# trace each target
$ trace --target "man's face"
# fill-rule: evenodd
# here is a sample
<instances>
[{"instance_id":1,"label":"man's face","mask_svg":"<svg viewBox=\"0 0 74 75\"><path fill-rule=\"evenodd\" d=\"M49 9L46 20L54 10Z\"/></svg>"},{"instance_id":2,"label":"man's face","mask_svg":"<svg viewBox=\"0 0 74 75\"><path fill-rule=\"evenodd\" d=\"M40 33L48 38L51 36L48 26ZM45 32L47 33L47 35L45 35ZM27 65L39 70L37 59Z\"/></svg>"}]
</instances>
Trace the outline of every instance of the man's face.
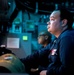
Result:
<instances>
[{"instance_id":1,"label":"man's face","mask_svg":"<svg viewBox=\"0 0 74 75\"><path fill-rule=\"evenodd\" d=\"M45 36L42 35L38 37L38 43L40 44L44 44L45 40L44 36L45 38Z\"/></svg>"},{"instance_id":2,"label":"man's face","mask_svg":"<svg viewBox=\"0 0 74 75\"><path fill-rule=\"evenodd\" d=\"M62 28L60 18L60 11L53 11L50 16L49 18L49 22L47 22L48 26L47 27L49 32L52 34L56 35L61 29Z\"/></svg>"}]
</instances>

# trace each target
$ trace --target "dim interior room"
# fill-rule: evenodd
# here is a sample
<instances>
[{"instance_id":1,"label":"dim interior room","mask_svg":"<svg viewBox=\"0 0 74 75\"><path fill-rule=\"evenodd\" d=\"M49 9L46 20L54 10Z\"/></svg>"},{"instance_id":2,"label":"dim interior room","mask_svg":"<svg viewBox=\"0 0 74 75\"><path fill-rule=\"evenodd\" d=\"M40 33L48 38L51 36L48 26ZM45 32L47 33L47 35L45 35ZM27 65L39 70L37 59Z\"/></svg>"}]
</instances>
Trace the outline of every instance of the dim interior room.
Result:
<instances>
[{"instance_id":1,"label":"dim interior room","mask_svg":"<svg viewBox=\"0 0 74 75\"><path fill-rule=\"evenodd\" d=\"M59 0L61 1L57 0L0 0L0 45L1 49L5 48L5 50L1 50L1 53L0 54L2 55L6 53L6 49L9 50L19 58L19 59L24 58L31 54L37 50L40 50L38 49L42 46L39 44L38 43L37 39L39 32L40 32L44 30L47 30L47 22L49 19L50 14L53 10L58 8L59 6L63 6L69 9L73 14L73 19L74 17L74 0ZM74 29L74 25L73 23L73 27ZM23 75L25 74L20 74ZM7 75L9 75L8 73ZM27 75L26 73L25 75Z\"/></svg>"}]
</instances>

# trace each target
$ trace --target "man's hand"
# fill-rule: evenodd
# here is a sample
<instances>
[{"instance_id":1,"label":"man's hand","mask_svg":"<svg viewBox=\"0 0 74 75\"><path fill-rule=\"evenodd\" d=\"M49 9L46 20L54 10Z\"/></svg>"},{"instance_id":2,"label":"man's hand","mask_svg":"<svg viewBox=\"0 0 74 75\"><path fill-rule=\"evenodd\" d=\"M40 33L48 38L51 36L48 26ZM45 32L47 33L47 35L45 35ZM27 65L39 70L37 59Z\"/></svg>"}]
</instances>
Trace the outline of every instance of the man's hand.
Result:
<instances>
[{"instance_id":1,"label":"man's hand","mask_svg":"<svg viewBox=\"0 0 74 75\"><path fill-rule=\"evenodd\" d=\"M35 68L31 68L31 72L35 72L38 71L38 68L34 69Z\"/></svg>"},{"instance_id":2,"label":"man's hand","mask_svg":"<svg viewBox=\"0 0 74 75\"><path fill-rule=\"evenodd\" d=\"M46 75L47 70L44 70L40 72L40 75Z\"/></svg>"}]
</instances>

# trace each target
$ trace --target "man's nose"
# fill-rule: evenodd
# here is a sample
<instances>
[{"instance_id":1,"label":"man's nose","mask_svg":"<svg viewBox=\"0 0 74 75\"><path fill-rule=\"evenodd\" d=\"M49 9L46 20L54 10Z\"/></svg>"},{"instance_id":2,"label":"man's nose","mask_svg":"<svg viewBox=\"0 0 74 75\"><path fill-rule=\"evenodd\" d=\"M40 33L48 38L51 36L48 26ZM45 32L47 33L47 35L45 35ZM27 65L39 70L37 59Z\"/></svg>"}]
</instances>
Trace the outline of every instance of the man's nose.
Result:
<instances>
[{"instance_id":1,"label":"man's nose","mask_svg":"<svg viewBox=\"0 0 74 75\"><path fill-rule=\"evenodd\" d=\"M50 21L48 21L47 24L50 24Z\"/></svg>"}]
</instances>

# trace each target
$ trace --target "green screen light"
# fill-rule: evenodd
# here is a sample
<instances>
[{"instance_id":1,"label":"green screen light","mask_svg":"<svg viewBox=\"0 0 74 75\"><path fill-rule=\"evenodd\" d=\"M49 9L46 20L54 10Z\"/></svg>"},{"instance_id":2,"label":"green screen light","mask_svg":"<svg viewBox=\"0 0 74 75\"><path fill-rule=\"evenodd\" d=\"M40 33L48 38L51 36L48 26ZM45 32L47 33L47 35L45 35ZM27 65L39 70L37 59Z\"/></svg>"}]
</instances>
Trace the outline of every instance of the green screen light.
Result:
<instances>
[{"instance_id":1,"label":"green screen light","mask_svg":"<svg viewBox=\"0 0 74 75\"><path fill-rule=\"evenodd\" d=\"M23 36L23 40L26 41L28 40L28 36Z\"/></svg>"}]
</instances>

